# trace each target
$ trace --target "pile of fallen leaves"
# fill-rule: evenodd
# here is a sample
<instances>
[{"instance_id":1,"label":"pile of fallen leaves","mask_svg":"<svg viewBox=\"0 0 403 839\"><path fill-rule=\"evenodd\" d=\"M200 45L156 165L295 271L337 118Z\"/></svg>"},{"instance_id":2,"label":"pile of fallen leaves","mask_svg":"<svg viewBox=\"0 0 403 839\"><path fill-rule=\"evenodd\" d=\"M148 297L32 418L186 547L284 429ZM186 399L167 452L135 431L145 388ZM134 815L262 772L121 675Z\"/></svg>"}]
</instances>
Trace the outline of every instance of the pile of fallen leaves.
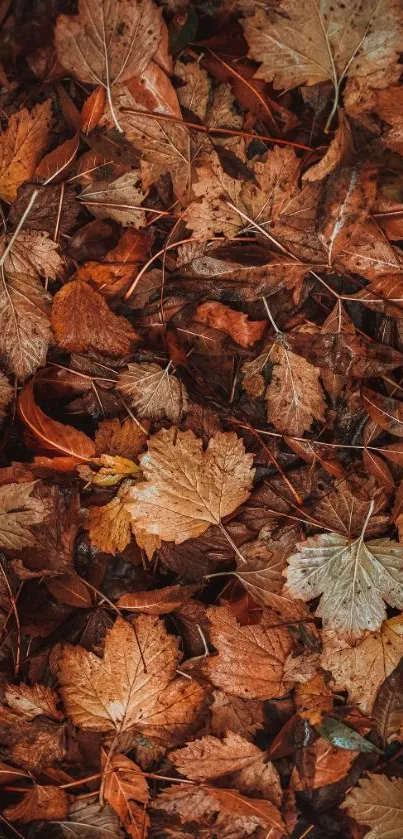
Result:
<instances>
[{"instance_id":1,"label":"pile of fallen leaves","mask_svg":"<svg viewBox=\"0 0 403 839\"><path fill-rule=\"evenodd\" d=\"M402 0L268 0L0 0L0 359L0 835L6 839L361 839L401 839L403 834L403 17Z\"/></svg>"}]
</instances>

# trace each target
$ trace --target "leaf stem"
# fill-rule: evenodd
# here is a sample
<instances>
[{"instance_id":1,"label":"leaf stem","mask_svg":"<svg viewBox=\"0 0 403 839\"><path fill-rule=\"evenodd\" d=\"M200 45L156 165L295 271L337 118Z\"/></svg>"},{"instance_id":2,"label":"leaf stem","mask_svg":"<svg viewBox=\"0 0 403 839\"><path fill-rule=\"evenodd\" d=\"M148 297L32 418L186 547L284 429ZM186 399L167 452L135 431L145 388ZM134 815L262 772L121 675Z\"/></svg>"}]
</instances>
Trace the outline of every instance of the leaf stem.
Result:
<instances>
[{"instance_id":1,"label":"leaf stem","mask_svg":"<svg viewBox=\"0 0 403 839\"><path fill-rule=\"evenodd\" d=\"M222 523L220 522L218 526L221 531L227 540L234 551L239 560L244 564L246 563L246 560L226 529Z\"/></svg>"}]
</instances>

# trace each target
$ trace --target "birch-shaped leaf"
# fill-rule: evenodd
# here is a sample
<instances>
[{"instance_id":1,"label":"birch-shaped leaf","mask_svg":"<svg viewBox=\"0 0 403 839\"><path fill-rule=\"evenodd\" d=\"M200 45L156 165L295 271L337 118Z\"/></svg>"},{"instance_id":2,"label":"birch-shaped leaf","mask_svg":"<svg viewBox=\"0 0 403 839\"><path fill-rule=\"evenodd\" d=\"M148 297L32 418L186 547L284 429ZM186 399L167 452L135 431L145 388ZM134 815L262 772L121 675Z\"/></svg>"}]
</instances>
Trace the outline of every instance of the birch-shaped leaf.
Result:
<instances>
[{"instance_id":1,"label":"birch-shaped leaf","mask_svg":"<svg viewBox=\"0 0 403 839\"><path fill-rule=\"evenodd\" d=\"M243 25L249 48L249 56L260 63L256 76L273 83L275 88L289 89L302 84L312 85L329 80L333 83L335 94L331 117L336 110L340 86L346 77L367 81L374 74L377 81L373 86L379 88L386 87L396 75L398 55L403 48L402 11L400 0L352 0L348 3L341 0L308 0L307 4L296 3L292 0L284 0L279 7L267 13L261 8L257 9L254 16L246 18Z\"/></svg>"},{"instance_id":2,"label":"birch-shaped leaf","mask_svg":"<svg viewBox=\"0 0 403 839\"><path fill-rule=\"evenodd\" d=\"M288 562L286 591L296 598L306 601L321 597L316 613L323 621L324 627L335 630L339 635L351 639L358 638L367 630L376 631L386 617L386 604L403 610L403 546L388 538L374 539L364 543L365 530L374 506L372 501L359 538L352 541L333 533L320 534L309 538L304 542L297 544L297 551L289 557Z\"/></svg>"},{"instance_id":3,"label":"birch-shaped leaf","mask_svg":"<svg viewBox=\"0 0 403 839\"><path fill-rule=\"evenodd\" d=\"M201 535L213 524L220 526L223 518L231 513L248 498L254 472L252 468L253 456L245 453L243 442L233 433L218 433L210 440L206 452L202 448L202 441L190 431L182 432L173 427L168 430L163 429L150 440L147 453L141 456L140 463L146 481L131 487L128 491L129 502L125 505L132 518L132 527L157 536L164 541L173 541L178 544Z\"/></svg>"},{"instance_id":4,"label":"birch-shaped leaf","mask_svg":"<svg viewBox=\"0 0 403 839\"><path fill-rule=\"evenodd\" d=\"M105 89L113 113L111 89L113 85L140 74L148 65L159 45L162 24L160 12L151 0L134 0L130 3L124 0L80 0L78 16L60 15L57 21L55 31L55 43L59 59L63 65L71 74L82 82L101 86Z\"/></svg>"}]
</instances>

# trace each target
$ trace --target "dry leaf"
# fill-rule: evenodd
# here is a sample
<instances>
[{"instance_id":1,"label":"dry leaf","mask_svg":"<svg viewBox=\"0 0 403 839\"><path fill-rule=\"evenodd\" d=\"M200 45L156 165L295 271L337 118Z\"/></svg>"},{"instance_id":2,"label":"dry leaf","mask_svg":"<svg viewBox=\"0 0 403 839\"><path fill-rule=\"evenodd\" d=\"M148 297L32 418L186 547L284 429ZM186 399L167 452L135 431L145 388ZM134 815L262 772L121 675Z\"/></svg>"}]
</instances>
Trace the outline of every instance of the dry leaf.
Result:
<instances>
[{"instance_id":1,"label":"dry leaf","mask_svg":"<svg viewBox=\"0 0 403 839\"><path fill-rule=\"evenodd\" d=\"M125 507L125 503L127 496L127 486L122 486L118 491L116 495L107 505L98 507L91 507L89 514L88 527L91 543L100 550L109 553L114 554L117 552L122 552L131 541L131 518Z\"/></svg>"},{"instance_id":2,"label":"dry leaf","mask_svg":"<svg viewBox=\"0 0 403 839\"><path fill-rule=\"evenodd\" d=\"M135 623L136 635L131 625L119 617L106 637L104 655L102 659L79 646L65 646L61 655L59 676L63 701L68 715L81 728L99 731L122 733L132 729L151 733L156 730L164 731L181 724L183 728L186 718L188 726L203 698L203 692L197 685L183 686L183 678L172 682L180 656L177 639L167 633L162 622L156 617L140 614ZM194 693L191 703L189 690Z\"/></svg>"},{"instance_id":3,"label":"dry leaf","mask_svg":"<svg viewBox=\"0 0 403 839\"><path fill-rule=\"evenodd\" d=\"M303 182L309 182L321 180L336 168L349 154L353 148L350 125L344 111L339 109L339 123L332 140L323 158L317 163L312 166L303 174L302 178Z\"/></svg>"},{"instance_id":4,"label":"dry leaf","mask_svg":"<svg viewBox=\"0 0 403 839\"><path fill-rule=\"evenodd\" d=\"M227 334L237 343L241 346L246 348L254 344L262 338L267 326L267 321L250 321L246 315L216 301L208 301L199 305L195 314L195 319L204 324L219 329Z\"/></svg>"},{"instance_id":5,"label":"dry leaf","mask_svg":"<svg viewBox=\"0 0 403 839\"><path fill-rule=\"evenodd\" d=\"M202 442L190 431L183 432L172 428L167 431L163 429L150 439L147 453L139 458L146 481L130 488L126 508L131 517L134 530L143 530L165 541L174 541L179 544L187 539L202 535L211 524L220 525L223 518L233 512L249 495L253 473L251 455L245 453L243 442L233 433L218 433L210 441L206 451L202 451Z\"/></svg>"},{"instance_id":6,"label":"dry leaf","mask_svg":"<svg viewBox=\"0 0 403 839\"><path fill-rule=\"evenodd\" d=\"M139 265L149 254L153 238L149 230L136 231L132 228L127 228L120 238L118 244L107 253L102 262L89 261L79 266L75 278L90 283L107 298L114 297L125 292L138 271Z\"/></svg>"},{"instance_id":7,"label":"dry leaf","mask_svg":"<svg viewBox=\"0 0 403 839\"><path fill-rule=\"evenodd\" d=\"M170 372L171 364L164 368L157 364L151 363L130 363L126 371L119 374L117 386L118 390L127 398L139 417L155 420L166 417L176 424L187 410L188 404L187 390L180 380Z\"/></svg>"},{"instance_id":8,"label":"dry leaf","mask_svg":"<svg viewBox=\"0 0 403 839\"><path fill-rule=\"evenodd\" d=\"M93 215L100 219L111 218L124 226L131 226L135 228L145 227L146 219L145 212L140 205L146 197L140 186L139 174L135 171L125 173L115 180L98 180L87 186L85 190L79 196L80 201L87 206Z\"/></svg>"},{"instance_id":9,"label":"dry leaf","mask_svg":"<svg viewBox=\"0 0 403 839\"><path fill-rule=\"evenodd\" d=\"M304 683L297 685L295 693L295 700L297 711L302 718L307 719L312 726L318 725L321 723L323 716L331 712L333 708L333 698L331 689L325 683L323 677L320 673L316 673L311 679Z\"/></svg>"},{"instance_id":10,"label":"dry leaf","mask_svg":"<svg viewBox=\"0 0 403 839\"><path fill-rule=\"evenodd\" d=\"M240 697L236 697L230 696L219 690L215 690L213 694L213 701L211 707L211 725L212 733L217 737L223 737L230 731L247 739L252 739L258 730L262 729L264 721L263 704L260 700L247 700Z\"/></svg>"},{"instance_id":11,"label":"dry leaf","mask_svg":"<svg viewBox=\"0 0 403 839\"><path fill-rule=\"evenodd\" d=\"M162 25L160 13L151 0L137 0L129 5L125 0L120 0L111 6L106 0L90 0L90 4L80 0L78 16L60 15L57 20L55 32L55 43L59 59L63 65L71 74L82 82L99 85L105 88L110 104L112 100L111 88L119 82L123 82L141 73L147 66L158 48Z\"/></svg>"},{"instance_id":12,"label":"dry leaf","mask_svg":"<svg viewBox=\"0 0 403 839\"><path fill-rule=\"evenodd\" d=\"M403 693L402 662L400 661L398 665L382 684L379 689L373 706L372 715L375 721L377 730L381 737L384 744L391 742L396 739L401 739L403 724Z\"/></svg>"},{"instance_id":13,"label":"dry leaf","mask_svg":"<svg viewBox=\"0 0 403 839\"><path fill-rule=\"evenodd\" d=\"M4 263L4 269L6 273L36 277L41 276L47 280L56 278L63 266L63 261L60 255L58 244L52 240L46 232L22 230L15 239ZM1 256L12 238L5 234L0 239L0 254Z\"/></svg>"},{"instance_id":14,"label":"dry leaf","mask_svg":"<svg viewBox=\"0 0 403 839\"><path fill-rule=\"evenodd\" d=\"M367 825L371 829L365 835L365 839L401 839L403 828L403 808L402 804L403 786L403 780L399 778L391 779L384 775L369 774L366 778L360 780L358 785L347 795L341 807L346 808L351 816L361 824Z\"/></svg>"},{"instance_id":15,"label":"dry leaf","mask_svg":"<svg viewBox=\"0 0 403 839\"><path fill-rule=\"evenodd\" d=\"M22 382L26 379L45 363L48 346L51 335L49 316L49 303L50 299L36 275L24 274L7 274L3 273L2 282L0 290L0 353L9 372L14 373Z\"/></svg>"},{"instance_id":16,"label":"dry leaf","mask_svg":"<svg viewBox=\"0 0 403 839\"><path fill-rule=\"evenodd\" d=\"M6 415L6 410L13 397L14 393L13 389L8 380L6 376L0 370L0 422Z\"/></svg>"},{"instance_id":17,"label":"dry leaf","mask_svg":"<svg viewBox=\"0 0 403 839\"><path fill-rule=\"evenodd\" d=\"M82 352L91 348L97 351L105 352L112 356L128 355L133 342L138 340L138 335L126 318L116 316L109 308L102 295L95 291L86 283L76 280L65 285L54 297L52 308L52 326L58 343L61 348L70 352Z\"/></svg>"},{"instance_id":18,"label":"dry leaf","mask_svg":"<svg viewBox=\"0 0 403 839\"><path fill-rule=\"evenodd\" d=\"M240 626L227 607L210 608L208 614L212 625L211 638L219 654L208 659L207 670L214 685L230 694L250 699L267 699L284 695L290 687L283 679L285 661L292 648L291 636L286 628L273 626L270 622L253 626Z\"/></svg>"},{"instance_id":19,"label":"dry leaf","mask_svg":"<svg viewBox=\"0 0 403 839\"><path fill-rule=\"evenodd\" d=\"M254 15L246 18L243 25L249 48L249 56L261 63L256 76L272 83L276 89L289 89L301 84L313 85L331 79L334 89L333 113L337 105L340 86L346 75L351 79L357 79L366 86L371 86L371 75L375 77L374 87L386 87L397 73L397 57L403 46L401 24L401 7L398 0L366 0L362 2L356 0L351 4L326 0L319 5L311 1L308 8L296 7L292 0L282 0L281 6L276 11L257 9Z\"/></svg>"},{"instance_id":20,"label":"dry leaf","mask_svg":"<svg viewBox=\"0 0 403 839\"><path fill-rule=\"evenodd\" d=\"M117 605L120 609L138 611L156 615L167 614L177 609L193 596L196 592L200 590L200 586L196 585L180 586L182 585L175 585L151 591L142 591L124 594L117 600Z\"/></svg>"},{"instance_id":21,"label":"dry leaf","mask_svg":"<svg viewBox=\"0 0 403 839\"><path fill-rule=\"evenodd\" d=\"M363 532L354 542L334 533L318 534L297 545L297 552L288 558L287 582L286 591L296 598L306 601L322 596L316 614L322 618L325 628L333 629L343 637L350 639L359 638L367 630L376 631L386 617L386 607L384 601L397 608L403 609L403 547L396 542L386 538L363 542Z\"/></svg>"},{"instance_id":22,"label":"dry leaf","mask_svg":"<svg viewBox=\"0 0 403 839\"><path fill-rule=\"evenodd\" d=\"M51 452L57 451L80 460L89 460L95 453L95 448L93 442L87 435L71 426L63 424L46 415L36 403L34 392L34 382L32 379L21 391L18 401L18 409L20 417L39 444L41 448Z\"/></svg>"},{"instance_id":23,"label":"dry leaf","mask_svg":"<svg viewBox=\"0 0 403 839\"><path fill-rule=\"evenodd\" d=\"M70 808L69 815L60 825L63 832L63 836L67 838L68 834L75 839L94 839L94 832L104 839L123 839L124 834L119 825L118 817L108 803L101 807L99 801L77 800L76 798Z\"/></svg>"},{"instance_id":24,"label":"dry leaf","mask_svg":"<svg viewBox=\"0 0 403 839\"><path fill-rule=\"evenodd\" d=\"M7 128L0 136L0 197L8 203L16 199L18 188L33 176L37 164L50 141L50 129L52 118L52 101L49 99L37 105L29 112L26 108L22 108L10 116Z\"/></svg>"},{"instance_id":25,"label":"dry leaf","mask_svg":"<svg viewBox=\"0 0 403 839\"><path fill-rule=\"evenodd\" d=\"M297 776L292 778L292 786L294 790L306 790L307 786L311 789L315 789L335 783L345 778L349 771L353 762L357 756L359 752L349 749L344 749L338 748L322 738L318 738L312 745L308 747L311 753L310 758L314 761L313 776L307 785L306 779Z\"/></svg>"},{"instance_id":26,"label":"dry leaf","mask_svg":"<svg viewBox=\"0 0 403 839\"><path fill-rule=\"evenodd\" d=\"M357 646L351 647L345 641L338 639L334 632L324 632L323 637L324 648L321 661L323 668L331 672L336 690L348 690L350 702L358 705L364 713L370 716L378 689L387 677L394 671L403 655L403 618L399 616L384 622L379 632L373 632L362 640Z\"/></svg>"},{"instance_id":27,"label":"dry leaf","mask_svg":"<svg viewBox=\"0 0 403 839\"><path fill-rule=\"evenodd\" d=\"M263 753L257 747L237 734L229 732L222 741L210 735L189 743L186 747L171 753L170 758L178 771L186 777L199 782L209 781L240 770L261 759Z\"/></svg>"},{"instance_id":28,"label":"dry leaf","mask_svg":"<svg viewBox=\"0 0 403 839\"><path fill-rule=\"evenodd\" d=\"M113 755L109 764L108 773L105 778L104 793L105 798L117 813L129 836L135 839L142 839L148 826L149 821L144 808L140 804L147 804L149 797L149 792L147 782L140 768L124 755Z\"/></svg>"},{"instance_id":29,"label":"dry leaf","mask_svg":"<svg viewBox=\"0 0 403 839\"><path fill-rule=\"evenodd\" d=\"M64 819L67 815L69 810L69 798L64 789L60 789L55 786L40 786L36 784L30 790L25 793L21 801L16 804L11 805L3 810L3 816L13 822L15 821L25 824L35 820L40 820L51 821Z\"/></svg>"},{"instance_id":30,"label":"dry leaf","mask_svg":"<svg viewBox=\"0 0 403 839\"><path fill-rule=\"evenodd\" d=\"M15 711L26 719L30 720L40 715L45 715L56 720L62 719L63 715L58 711L56 706L60 700L58 696L54 691L42 684L29 685L22 683L19 685L8 685L5 692L5 700L10 708Z\"/></svg>"},{"instance_id":31,"label":"dry leaf","mask_svg":"<svg viewBox=\"0 0 403 839\"><path fill-rule=\"evenodd\" d=\"M29 528L33 525L41 523L48 516L49 510L45 502L41 499L32 495L35 487L35 482L28 483L16 483L6 484L0 487L0 546L4 549L20 550L21 548L35 545L35 538Z\"/></svg>"}]
</instances>

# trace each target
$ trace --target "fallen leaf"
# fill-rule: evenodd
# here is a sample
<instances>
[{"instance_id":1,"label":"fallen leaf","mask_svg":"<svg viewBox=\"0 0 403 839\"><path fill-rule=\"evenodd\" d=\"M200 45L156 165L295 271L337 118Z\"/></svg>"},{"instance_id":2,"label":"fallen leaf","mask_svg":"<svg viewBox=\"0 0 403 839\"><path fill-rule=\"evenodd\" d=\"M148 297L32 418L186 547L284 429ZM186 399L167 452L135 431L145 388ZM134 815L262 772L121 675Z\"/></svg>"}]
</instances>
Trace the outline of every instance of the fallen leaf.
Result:
<instances>
[{"instance_id":1,"label":"fallen leaf","mask_svg":"<svg viewBox=\"0 0 403 839\"><path fill-rule=\"evenodd\" d=\"M366 778L361 779L356 787L349 792L341 806L347 809L350 815L360 823L367 826L371 829L365 835L366 839L400 839L403 827L403 809L402 804L403 782L401 778L391 779L384 775L369 774Z\"/></svg>"},{"instance_id":2,"label":"fallen leaf","mask_svg":"<svg viewBox=\"0 0 403 839\"><path fill-rule=\"evenodd\" d=\"M69 834L76 839L94 839L94 831L97 831L102 839L123 839L123 832L119 825L119 821L117 816L109 804L105 804L101 809L99 802L77 800L75 800L70 808L68 817L62 821L58 822L65 837Z\"/></svg>"},{"instance_id":3,"label":"fallen leaf","mask_svg":"<svg viewBox=\"0 0 403 839\"><path fill-rule=\"evenodd\" d=\"M85 101L81 111L81 129L85 134L89 134L98 124L103 114L106 102L106 98L105 87L99 86L91 93Z\"/></svg>"},{"instance_id":4,"label":"fallen leaf","mask_svg":"<svg viewBox=\"0 0 403 839\"><path fill-rule=\"evenodd\" d=\"M207 670L210 678L214 685L230 694L250 699L267 699L284 695L290 687L283 679L285 661L292 648L291 638L286 628L273 626L267 620L267 625L261 624L254 626L240 626L227 607L209 608L208 616L212 624L211 638L219 654L208 659Z\"/></svg>"},{"instance_id":5,"label":"fallen leaf","mask_svg":"<svg viewBox=\"0 0 403 839\"><path fill-rule=\"evenodd\" d=\"M355 750L361 753L368 753L377 752L382 755L381 750L374 744L370 741L366 739L354 729L344 724L341 720L330 716L326 716L321 723L316 726L316 730L328 741L332 744L342 749L351 750Z\"/></svg>"},{"instance_id":6,"label":"fallen leaf","mask_svg":"<svg viewBox=\"0 0 403 839\"><path fill-rule=\"evenodd\" d=\"M174 585L151 591L142 591L124 594L117 600L117 605L121 610L137 611L156 615L167 614L178 608L185 602L191 598L200 588L198 585L190 585L186 586Z\"/></svg>"},{"instance_id":7,"label":"fallen leaf","mask_svg":"<svg viewBox=\"0 0 403 839\"><path fill-rule=\"evenodd\" d=\"M91 543L102 551L113 554L117 552L122 552L130 542L132 534L131 529L131 518L125 507L125 502L127 495L127 487L124 486L118 490L116 495L107 505L98 507L91 507L89 514L88 527Z\"/></svg>"},{"instance_id":8,"label":"fallen leaf","mask_svg":"<svg viewBox=\"0 0 403 839\"><path fill-rule=\"evenodd\" d=\"M396 739L400 739L403 726L403 689L402 664L401 660L396 667L387 677L380 687L376 696L372 711L372 716L375 721L377 729L385 745Z\"/></svg>"},{"instance_id":9,"label":"fallen leaf","mask_svg":"<svg viewBox=\"0 0 403 839\"><path fill-rule=\"evenodd\" d=\"M57 706L60 700L56 692L42 684L29 685L22 683L19 685L8 685L5 692L5 700L8 706L29 721L40 715L45 715L56 720L62 719L63 715L58 711Z\"/></svg>"},{"instance_id":10,"label":"fallen leaf","mask_svg":"<svg viewBox=\"0 0 403 839\"><path fill-rule=\"evenodd\" d=\"M246 348L254 344L262 338L267 325L267 321L250 321L246 315L216 301L208 301L199 305L196 311L195 319L203 324L219 329L227 334L237 343L241 346Z\"/></svg>"},{"instance_id":11,"label":"fallen leaf","mask_svg":"<svg viewBox=\"0 0 403 839\"><path fill-rule=\"evenodd\" d=\"M219 690L215 690L213 694L213 701L211 707L211 723L212 733L217 737L223 737L230 731L247 739L252 739L257 732L263 728L264 717L263 708L263 703L258 700L249 700L234 696L230 696Z\"/></svg>"},{"instance_id":12,"label":"fallen leaf","mask_svg":"<svg viewBox=\"0 0 403 839\"><path fill-rule=\"evenodd\" d=\"M297 685L295 693L295 701L298 714L303 718L308 720L311 725L314 726L320 723L324 715L330 713L333 708L333 700L332 691L324 681L323 677L320 673L316 673L312 678L305 683Z\"/></svg>"},{"instance_id":13,"label":"fallen leaf","mask_svg":"<svg viewBox=\"0 0 403 839\"><path fill-rule=\"evenodd\" d=\"M107 298L121 295L125 292L138 271L139 265L148 256L152 242L152 236L148 230L137 231L132 228L127 228L121 236L117 245L105 255L103 262L88 261L78 267L75 278L91 284Z\"/></svg>"},{"instance_id":14,"label":"fallen leaf","mask_svg":"<svg viewBox=\"0 0 403 839\"><path fill-rule=\"evenodd\" d=\"M5 417L7 412L6 410L13 397L14 393L13 389L8 380L6 376L0 370L0 421Z\"/></svg>"},{"instance_id":15,"label":"fallen leaf","mask_svg":"<svg viewBox=\"0 0 403 839\"><path fill-rule=\"evenodd\" d=\"M49 98L29 111L24 107L10 116L7 128L0 136L0 152L1 156L0 169L0 197L9 203L16 198L19 187L33 176L37 164L50 141L50 130L52 118L52 102Z\"/></svg>"},{"instance_id":16,"label":"fallen leaf","mask_svg":"<svg viewBox=\"0 0 403 839\"><path fill-rule=\"evenodd\" d=\"M167 633L162 622L156 617L140 614L135 623L136 635L132 626L119 617L106 637L104 655L102 659L79 646L65 645L60 661L59 677L61 685L61 694L68 716L81 728L99 731L122 733L132 729L145 732L177 725L182 717L182 711L178 706L183 702L188 714L187 721L189 725L195 712L203 697L203 692L198 686L188 685L181 689L182 679L172 681L180 658L177 639ZM193 707L189 700L186 691L191 689L194 695Z\"/></svg>"},{"instance_id":17,"label":"fallen leaf","mask_svg":"<svg viewBox=\"0 0 403 839\"><path fill-rule=\"evenodd\" d=\"M319 7L313 2L306 11L296 7L291 0L283 0L279 9L269 15L262 9L257 9L253 17L247 17L243 22L246 39L249 45L249 56L260 63L256 76L272 83L276 89L289 89L301 84L313 85L331 79L334 89L333 114L338 101L340 86L346 75L351 79L365 80L365 86L371 87L371 74L376 76L375 87L386 87L396 68L397 55L402 48L400 20L401 9L396 0L384 0L380 3L369 0L363 3L355 2L352 7L339 3L331 9L328 0Z\"/></svg>"},{"instance_id":18,"label":"fallen leaf","mask_svg":"<svg viewBox=\"0 0 403 839\"><path fill-rule=\"evenodd\" d=\"M42 522L47 517L49 510L46 504L38 497L32 495L35 488L35 482L28 483L14 483L6 484L0 487L0 546L4 549L19 549L35 544L35 538L30 529L31 526Z\"/></svg>"},{"instance_id":19,"label":"fallen leaf","mask_svg":"<svg viewBox=\"0 0 403 839\"><path fill-rule=\"evenodd\" d=\"M18 409L21 419L43 450L52 452L57 451L81 460L88 460L96 453L93 441L85 434L71 426L63 424L46 415L37 404L35 400L33 379L21 391L18 401Z\"/></svg>"},{"instance_id":20,"label":"fallen leaf","mask_svg":"<svg viewBox=\"0 0 403 839\"><path fill-rule=\"evenodd\" d=\"M146 779L139 767L124 755L113 755L110 761L108 773L105 778L104 791L105 798L117 813L129 836L135 839L142 839L149 823L144 807L140 806L148 803L149 797L149 791Z\"/></svg>"},{"instance_id":21,"label":"fallen leaf","mask_svg":"<svg viewBox=\"0 0 403 839\"><path fill-rule=\"evenodd\" d=\"M123 226L131 226L135 228L145 227L146 219L145 210L140 206L146 197L140 186L139 174L135 171L125 173L113 181L99 180L89 184L79 197L80 202L86 206L94 216L101 219L108 218L113 219Z\"/></svg>"},{"instance_id":22,"label":"fallen leaf","mask_svg":"<svg viewBox=\"0 0 403 839\"><path fill-rule=\"evenodd\" d=\"M211 524L220 525L223 518L235 510L249 495L253 475L251 455L245 453L242 441L233 433L218 433L210 441L206 451L202 451L202 442L190 431L182 432L172 428L167 431L163 429L150 439L147 453L139 459L146 481L129 488L126 509L131 517L134 530L143 530L164 540L179 543L203 534ZM165 512L161 518L162 508Z\"/></svg>"},{"instance_id":23,"label":"fallen leaf","mask_svg":"<svg viewBox=\"0 0 403 839\"><path fill-rule=\"evenodd\" d=\"M55 44L59 60L68 71L81 82L100 85L105 89L110 103L112 102L112 90L113 86L141 73L147 66L158 48L162 24L159 11L150 0L138 0L133 6L121 1L113 8L103 0L91 0L90 5L80 0L78 16L60 15L57 20L55 31Z\"/></svg>"},{"instance_id":24,"label":"fallen leaf","mask_svg":"<svg viewBox=\"0 0 403 839\"><path fill-rule=\"evenodd\" d=\"M391 396L386 396L381 393L378 393L368 388L362 388L362 398L365 409L369 415L379 426L395 436L403 437L403 403Z\"/></svg>"},{"instance_id":25,"label":"fallen leaf","mask_svg":"<svg viewBox=\"0 0 403 839\"><path fill-rule=\"evenodd\" d=\"M309 748L313 751L314 767L314 772L312 782L309 786L314 789L336 783L345 778L358 754L356 750L342 749L338 748L320 737ZM292 785L294 790L303 790L307 789L302 779L298 773L298 777L293 777Z\"/></svg>"},{"instance_id":26,"label":"fallen leaf","mask_svg":"<svg viewBox=\"0 0 403 839\"><path fill-rule=\"evenodd\" d=\"M199 782L209 781L238 771L261 759L262 752L254 745L237 734L229 732L223 741L210 735L199 740L195 740L184 748L172 752L170 757L177 770L186 777Z\"/></svg>"},{"instance_id":27,"label":"fallen leaf","mask_svg":"<svg viewBox=\"0 0 403 839\"><path fill-rule=\"evenodd\" d=\"M111 456L120 456L134 461L144 449L146 444L147 436L140 426L132 419L129 417L122 423L116 418L110 420L106 419L101 422L95 434L95 452L97 456L105 453Z\"/></svg>"},{"instance_id":28,"label":"fallen leaf","mask_svg":"<svg viewBox=\"0 0 403 839\"><path fill-rule=\"evenodd\" d=\"M0 353L8 371L15 374L20 380L24 381L45 363L48 346L51 336L49 316L49 303L50 299L36 275L24 274L7 274L3 273L0 291Z\"/></svg>"},{"instance_id":29,"label":"fallen leaf","mask_svg":"<svg viewBox=\"0 0 403 839\"><path fill-rule=\"evenodd\" d=\"M178 422L188 407L187 389L178 378L170 372L172 365L162 368L159 364L149 363L130 363L125 371L119 374L117 388L130 401L130 405L134 408L138 417L155 420L164 417L168 418L174 423Z\"/></svg>"},{"instance_id":30,"label":"fallen leaf","mask_svg":"<svg viewBox=\"0 0 403 839\"><path fill-rule=\"evenodd\" d=\"M14 275L22 275L35 277L42 276L47 280L56 278L63 268L63 260L59 252L59 245L52 240L46 232L22 230L13 242L12 247L7 256L4 265L5 272ZM6 247L11 240L11 236L5 234L0 239L0 256L4 253Z\"/></svg>"},{"instance_id":31,"label":"fallen leaf","mask_svg":"<svg viewBox=\"0 0 403 839\"><path fill-rule=\"evenodd\" d=\"M309 168L302 176L303 182L309 182L321 180L336 168L353 150L351 131L348 119L341 108L339 111L339 122L331 142L325 154L320 161Z\"/></svg>"},{"instance_id":32,"label":"fallen leaf","mask_svg":"<svg viewBox=\"0 0 403 839\"><path fill-rule=\"evenodd\" d=\"M358 645L353 647L337 637L335 633L330 631L323 634L323 643L324 647L321 660L323 668L331 672L336 690L347 690L350 702L358 705L364 714L371 715L377 692L384 680L392 674L403 655L403 622L401 616L384 621L379 632L373 632L362 640Z\"/></svg>"},{"instance_id":33,"label":"fallen leaf","mask_svg":"<svg viewBox=\"0 0 403 839\"><path fill-rule=\"evenodd\" d=\"M349 639L360 638L366 630L376 631L381 625L386 616L385 601L396 608L403 608L403 579L401 569L403 561L403 548L396 542L386 538L363 542L364 530L355 541L350 541L342 536L330 533L316 535L297 545L297 551L288 558L287 582L286 591L294 597L306 601L322 596L316 614L321 617L325 628L333 629L343 637Z\"/></svg>"},{"instance_id":34,"label":"fallen leaf","mask_svg":"<svg viewBox=\"0 0 403 839\"><path fill-rule=\"evenodd\" d=\"M126 318L116 316L108 307L102 295L94 291L88 284L78 280L74 280L59 290L53 299L52 312L52 326L59 346L66 351L75 352L82 352L91 348L116 356L128 354L133 342L138 340L138 335Z\"/></svg>"},{"instance_id":35,"label":"fallen leaf","mask_svg":"<svg viewBox=\"0 0 403 839\"><path fill-rule=\"evenodd\" d=\"M29 791L25 793L21 801L4 809L3 813L6 818L13 822L15 821L25 824L35 820L51 820L62 819L67 816L69 808L69 797L65 791L56 787L34 785Z\"/></svg>"}]
</instances>

